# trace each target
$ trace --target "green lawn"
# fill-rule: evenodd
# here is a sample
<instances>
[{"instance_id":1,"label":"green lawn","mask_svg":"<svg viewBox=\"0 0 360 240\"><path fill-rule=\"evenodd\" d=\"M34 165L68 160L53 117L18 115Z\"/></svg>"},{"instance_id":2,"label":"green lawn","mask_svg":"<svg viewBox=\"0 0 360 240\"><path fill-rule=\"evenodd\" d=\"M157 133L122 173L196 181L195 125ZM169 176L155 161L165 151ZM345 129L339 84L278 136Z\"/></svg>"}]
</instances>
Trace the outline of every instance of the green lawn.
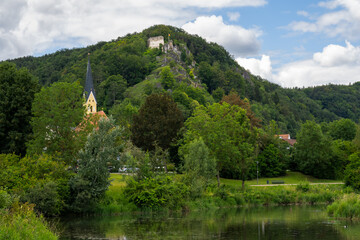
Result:
<instances>
[{"instance_id":1,"label":"green lawn","mask_svg":"<svg viewBox=\"0 0 360 240\"><path fill-rule=\"evenodd\" d=\"M339 180L319 179L315 178L311 176L305 175L299 172L294 172L288 171L286 175L281 177L271 178L259 178L259 185L267 184L267 179L270 185L272 180L283 180L285 184L297 184L302 182L317 183L343 183ZM111 174L111 179L113 180L109 189L110 190L118 190L126 185L126 179L130 176L119 174ZM220 178L221 185L222 184L239 187L243 183L239 180ZM255 180L250 180L245 182L246 185L256 185L258 180L254 179ZM180 174L177 174L172 176L176 177L176 178L180 176Z\"/></svg>"},{"instance_id":2,"label":"green lawn","mask_svg":"<svg viewBox=\"0 0 360 240\"><path fill-rule=\"evenodd\" d=\"M285 184L297 184L301 182L320 183L341 183L341 181L337 180L322 179L318 179L311 176L305 175L299 172L294 172L288 171L285 176L273 178L259 178L259 185L267 184L267 180L268 180L270 185L272 180L283 180ZM240 180L226 179L221 178L220 182L227 185L238 186L242 185ZM256 185L258 180L254 179L245 182L246 185Z\"/></svg>"}]
</instances>

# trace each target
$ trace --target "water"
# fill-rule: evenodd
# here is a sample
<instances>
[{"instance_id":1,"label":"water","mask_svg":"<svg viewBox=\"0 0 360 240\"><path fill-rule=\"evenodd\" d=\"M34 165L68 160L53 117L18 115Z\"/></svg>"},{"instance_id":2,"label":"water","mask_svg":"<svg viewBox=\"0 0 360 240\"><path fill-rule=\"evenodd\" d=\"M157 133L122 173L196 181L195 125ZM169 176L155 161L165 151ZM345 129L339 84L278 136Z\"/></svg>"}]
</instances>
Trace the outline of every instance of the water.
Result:
<instances>
[{"instance_id":1,"label":"water","mask_svg":"<svg viewBox=\"0 0 360 240\"><path fill-rule=\"evenodd\" d=\"M351 240L360 239L360 222L354 222L347 220L339 220L328 217L325 210L326 206L288 206L284 207L269 207L220 209L215 211L208 211L185 213L173 213L141 214L123 215L107 217L99 217L63 218L58 224L58 229L61 231L60 240L77 239L224 239L231 239L268 240L266 239L285 240L293 239L300 240L324 240L347 239Z\"/></svg>"}]
</instances>

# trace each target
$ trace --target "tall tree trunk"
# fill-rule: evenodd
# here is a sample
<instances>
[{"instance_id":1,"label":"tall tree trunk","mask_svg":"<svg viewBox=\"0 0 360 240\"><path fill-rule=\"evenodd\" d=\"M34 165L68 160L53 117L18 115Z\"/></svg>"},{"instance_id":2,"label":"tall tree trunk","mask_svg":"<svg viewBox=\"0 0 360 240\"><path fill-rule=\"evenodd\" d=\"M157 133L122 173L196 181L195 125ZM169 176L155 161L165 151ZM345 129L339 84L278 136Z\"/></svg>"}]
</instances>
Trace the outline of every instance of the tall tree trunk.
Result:
<instances>
[{"instance_id":1,"label":"tall tree trunk","mask_svg":"<svg viewBox=\"0 0 360 240\"><path fill-rule=\"evenodd\" d=\"M218 170L217 177L218 187L220 187L220 179L219 172Z\"/></svg>"}]
</instances>

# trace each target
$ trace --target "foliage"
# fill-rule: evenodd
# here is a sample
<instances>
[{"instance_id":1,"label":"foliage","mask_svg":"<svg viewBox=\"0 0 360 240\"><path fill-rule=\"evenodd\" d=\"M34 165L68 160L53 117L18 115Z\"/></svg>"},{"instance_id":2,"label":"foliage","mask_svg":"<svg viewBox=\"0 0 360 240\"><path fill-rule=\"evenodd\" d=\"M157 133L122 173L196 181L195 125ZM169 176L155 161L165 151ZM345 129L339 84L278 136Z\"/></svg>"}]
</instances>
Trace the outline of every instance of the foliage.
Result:
<instances>
[{"instance_id":1,"label":"foliage","mask_svg":"<svg viewBox=\"0 0 360 240\"><path fill-rule=\"evenodd\" d=\"M246 111L238 106L236 105L231 106L226 103L220 104L216 103L207 107L200 106L194 110L193 116L188 119L185 124L187 130L184 137L184 145L196 139L201 137L210 151L210 157L215 158L217 162L217 170L219 176L219 171L224 176L231 178L239 178L245 181L249 170L253 162L255 154L257 135L257 129L250 127L250 122L246 115ZM184 155L189 154L184 151Z\"/></svg>"},{"instance_id":2,"label":"foliage","mask_svg":"<svg viewBox=\"0 0 360 240\"><path fill-rule=\"evenodd\" d=\"M339 119L341 120L337 120L330 123L329 126L328 132L331 137L336 140L339 139L347 141L350 141L354 139L355 137L357 128L355 123L351 120L349 119Z\"/></svg>"},{"instance_id":3,"label":"foliage","mask_svg":"<svg viewBox=\"0 0 360 240\"><path fill-rule=\"evenodd\" d=\"M35 93L39 91L40 89L39 85L36 79L30 74L28 70L24 68L17 70L15 64L4 62L0 64L0 153L12 153L24 155L26 151L25 143L29 140L32 129L30 123L31 115L31 107Z\"/></svg>"},{"instance_id":4,"label":"foliage","mask_svg":"<svg viewBox=\"0 0 360 240\"><path fill-rule=\"evenodd\" d=\"M161 82L164 89L172 89L174 87L175 81L174 77L169 66L165 66L160 73L161 78Z\"/></svg>"},{"instance_id":5,"label":"foliage","mask_svg":"<svg viewBox=\"0 0 360 240\"><path fill-rule=\"evenodd\" d=\"M344 180L346 185L349 186L353 187L355 189L360 190L360 153L358 152L355 153L349 156L349 163L346 167L344 174Z\"/></svg>"},{"instance_id":6,"label":"foliage","mask_svg":"<svg viewBox=\"0 0 360 240\"><path fill-rule=\"evenodd\" d=\"M11 205L12 201L12 198L10 194L9 194L4 190L0 188L0 212L2 208L7 208Z\"/></svg>"},{"instance_id":7,"label":"foliage","mask_svg":"<svg viewBox=\"0 0 360 240\"><path fill-rule=\"evenodd\" d=\"M55 240L59 238L49 230L49 225L47 224L42 216L37 216L34 212L32 204L25 204L21 205L17 204L14 204L11 210L0 211L0 239L15 240L27 239L28 240Z\"/></svg>"},{"instance_id":8,"label":"foliage","mask_svg":"<svg viewBox=\"0 0 360 240\"><path fill-rule=\"evenodd\" d=\"M131 138L134 144L144 150L153 150L156 144L163 149L168 149L172 143L176 140L179 129L183 126L183 117L181 111L177 108L177 104L173 100L168 94L152 94L146 98L145 102L140 109L138 114L134 115L133 122L131 129L132 134Z\"/></svg>"},{"instance_id":9,"label":"foliage","mask_svg":"<svg viewBox=\"0 0 360 240\"><path fill-rule=\"evenodd\" d=\"M77 82L71 83L73 84L60 82L59 83L55 83L50 87L46 88L42 88L40 92L35 95L35 99L33 103L32 110L34 116L31 121L31 124L33 128L34 138L28 143L28 152L32 154L45 152L52 155L56 155L67 164L74 164L77 153L83 143L77 138L77 133L73 130L83 120L85 108L83 107L82 88Z\"/></svg>"},{"instance_id":10,"label":"foliage","mask_svg":"<svg viewBox=\"0 0 360 240\"><path fill-rule=\"evenodd\" d=\"M184 172L192 185L197 179L202 179L204 183L203 188L206 188L207 184L208 186L212 180L216 175L216 159L210 156L210 152L208 148L205 144L201 137L192 141L185 146L182 151L188 153L183 156L184 162Z\"/></svg>"},{"instance_id":11,"label":"foliage","mask_svg":"<svg viewBox=\"0 0 360 240\"><path fill-rule=\"evenodd\" d=\"M310 186L309 182L302 182L300 183L296 186L296 190L299 191L304 192L308 192L310 190Z\"/></svg>"},{"instance_id":12,"label":"foliage","mask_svg":"<svg viewBox=\"0 0 360 240\"><path fill-rule=\"evenodd\" d=\"M56 216L60 214L63 210L64 206L64 201L63 203L61 197L57 191L58 185L54 182L50 181L43 183L38 183L27 191L21 199L23 202L27 202L35 204L35 210L36 210L46 216Z\"/></svg>"},{"instance_id":13,"label":"foliage","mask_svg":"<svg viewBox=\"0 0 360 240\"><path fill-rule=\"evenodd\" d=\"M109 109L117 102L115 101L120 101L124 98L123 94L125 91L127 87L127 81L120 75L113 75L111 76L110 76L98 86L97 97L98 104L103 107L107 109Z\"/></svg>"},{"instance_id":14,"label":"foliage","mask_svg":"<svg viewBox=\"0 0 360 240\"><path fill-rule=\"evenodd\" d=\"M352 193L354 194L345 195L340 199L337 200L327 207L327 213L335 217L346 218L355 219L353 218L359 219L360 217L360 202L359 195Z\"/></svg>"},{"instance_id":15,"label":"foliage","mask_svg":"<svg viewBox=\"0 0 360 240\"><path fill-rule=\"evenodd\" d=\"M230 92L230 94L222 98L221 103L224 102L226 102L231 105L236 105L246 110L246 114L249 119L252 126L255 127L260 127L260 121L255 115L251 109L251 107L248 99L241 100L240 96L236 93L234 92Z\"/></svg>"},{"instance_id":16,"label":"foliage","mask_svg":"<svg viewBox=\"0 0 360 240\"><path fill-rule=\"evenodd\" d=\"M178 209L184 206L186 202L188 195L188 188L182 183L174 181L169 177L160 175L154 178L147 178L140 181L136 181L133 179L131 179L125 189L124 193L128 196L130 201L135 203L139 208L158 209L163 208L174 209Z\"/></svg>"},{"instance_id":17,"label":"foliage","mask_svg":"<svg viewBox=\"0 0 360 240\"><path fill-rule=\"evenodd\" d=\"M297 136L297 141L295 153L295 161L298 161L299 170L306 174L308 174L320 178L331 178L331 179L335 177L335 171L337 163L333 162L333 159L330 141L323 134L319 125L312 121L308 121L303 124L300 131Z\"/></svg>"},{"instance_id":18,"label":"foliage","mask_svg":"<svg viewBox=\"0 0 360 240\"><path fill-rule=\"evenodd\" d=\"M66 197L66 187L70 174L66 169L66 167L61 163L55 160L50 156L46 155L34 156L27 156L23 158L13 154L0 154L0 185L6 188L11 193L21 193L25 192L30 188L34 186L38 183L44 183L50 181L58 182L58 190L60 195Z\"/></svg>"},{"instance_id":19,"label":"foliage","mask_svg":"<svg viewBox=\"0 0 360 240\"><path fill-rule=\"evenodd\" d=\"M259 163L259 173L261 177L275 177L285 175L286 165L283 158L282 160L281 157L282 153L281 155L279 148L272 144L267 145L264 150L258 155L257 160Z\"/></svg>"},{"instance_id":20,"label":"foliage","mask_svg":"<svg viewBox=\"0 0 360 240\"><path fill-rule=\"evenodd\" d=\"M110 174L108 170L109 165L116 165L117 160L122 149L122 143L117 142L121 136L121 130L117 127L114 126L114 119L100 119L98 129L94 129L91 135L89 135L86 143L84 149L79 152L78 169L78 173L70 180L71 194L71 206L74 211L86 211L91 210L91 208L103 198L107 189L110 184L109 178Z\"/></svg>"}]
</instances>

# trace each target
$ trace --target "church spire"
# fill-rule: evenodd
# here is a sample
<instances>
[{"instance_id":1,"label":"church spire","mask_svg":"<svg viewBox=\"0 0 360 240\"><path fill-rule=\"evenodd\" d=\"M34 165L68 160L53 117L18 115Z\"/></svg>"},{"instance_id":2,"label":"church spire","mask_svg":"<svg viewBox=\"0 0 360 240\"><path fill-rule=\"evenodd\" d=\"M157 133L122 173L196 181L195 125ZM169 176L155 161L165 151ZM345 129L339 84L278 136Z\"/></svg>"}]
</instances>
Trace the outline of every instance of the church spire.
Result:
<instances>
[{"instance_id":1,"label":"church spire","mask_svg":"<svg viewBox=\"0 0 360 240\"><path fill-rule=\"evenodd\" d=\"M87 108L87 112L88 114L97 112L97 104L95 96L95 92L92 75L90 61L90 53L88 53L88 60L86 78L84 91L85 99L85 105Z\"/></svg>"},{"instance_id":2,"label":"church spire","mask_svg":"<svg viewBox=\"0 0 360 240\"><path fill-rule=\"evenodd\" d=\"M87 70L86 77L85 88L84 88L86 100L87 100L91 92L93 92L94 97L96 96L95 93L93 81L91 69L90 58L90 53L88 53L88 57Z\"/></svg>"}]
</instances>

